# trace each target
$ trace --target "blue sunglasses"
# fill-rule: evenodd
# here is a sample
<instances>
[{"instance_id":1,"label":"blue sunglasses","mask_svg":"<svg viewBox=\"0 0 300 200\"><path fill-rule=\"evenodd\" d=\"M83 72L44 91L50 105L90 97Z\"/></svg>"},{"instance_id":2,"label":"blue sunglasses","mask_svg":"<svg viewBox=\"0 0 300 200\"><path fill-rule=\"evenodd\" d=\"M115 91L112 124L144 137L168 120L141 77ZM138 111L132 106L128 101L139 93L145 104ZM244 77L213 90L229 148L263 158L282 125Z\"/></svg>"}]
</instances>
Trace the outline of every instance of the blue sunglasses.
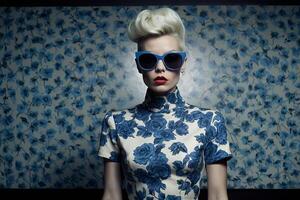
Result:
<instances>
[{"instance_id":1,"label":"blue sunglasses","mask_svg":"<svg viewBox=\"0 0 300 200\"><path fill-rule=\"evenodd\" d=\"M186 52L182 51L171 51L164 53L166 54L160 55L156 54L149 51L138 51L136 52L135 53L135 59L139 72L142 73L150 71L156 68L157 64L158 64L159 60L162 60L167 70L172 71L177 71L181 68L183 64L186 59Z\"/></svg>"}]
</instances>

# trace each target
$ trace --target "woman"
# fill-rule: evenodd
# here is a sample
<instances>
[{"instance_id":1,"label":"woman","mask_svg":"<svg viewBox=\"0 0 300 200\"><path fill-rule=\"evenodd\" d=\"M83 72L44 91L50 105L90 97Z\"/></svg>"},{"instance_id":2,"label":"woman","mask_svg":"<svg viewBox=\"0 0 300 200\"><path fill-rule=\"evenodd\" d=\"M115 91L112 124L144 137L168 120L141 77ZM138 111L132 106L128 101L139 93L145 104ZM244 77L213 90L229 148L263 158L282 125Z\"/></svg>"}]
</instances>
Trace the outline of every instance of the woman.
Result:
<instances>
[{"instance_id":1,"label":"woman","mask_svg":"<svg viewBox=\"0 0 300 200\"><path fill-rule=\"evenodd\" d=\"M148 88L146 93L144 102L132 108L120 111L110 111L106 113L103 123L100 145L99 156L105 158L105 168L104 173L105 187L103 199L111 199L115 200L122 199L121 190L121 181L123 176L126 191L129 199L166 199L170 200L179 199L198 199L200 191L200 181L202 173L202 169L206 166L208 182L208 200L228 200L226 181L227 172L226 161L231 157L224 119L221 113L216 110L200 108L186 103L180 94L177 84L186 63L186 56L184 40L185 30L182 21L176 12L168 8L162 8L154 10L144 10L129 24L128 31L129 38L137 43L138 51L134 54L138 70L143 76L144 82Z\"/></svg>"}]
</instances>

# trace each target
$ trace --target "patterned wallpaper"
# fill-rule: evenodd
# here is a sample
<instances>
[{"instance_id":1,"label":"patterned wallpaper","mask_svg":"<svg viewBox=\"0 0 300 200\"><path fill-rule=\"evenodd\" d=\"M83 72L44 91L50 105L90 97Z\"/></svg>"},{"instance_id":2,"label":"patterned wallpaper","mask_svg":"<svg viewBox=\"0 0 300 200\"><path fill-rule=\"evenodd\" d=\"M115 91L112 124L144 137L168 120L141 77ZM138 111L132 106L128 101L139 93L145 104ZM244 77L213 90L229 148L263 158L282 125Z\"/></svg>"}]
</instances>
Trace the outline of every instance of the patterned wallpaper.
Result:
<instances>
[{"instance_id":1,"label":"patterned wallpaper","mask_svg":"<svg viewBox=\"0 0 300 200\"><path fill-rule=\"evenodd\" d=\"M141 7L42 7L0 8L0 160L0 188L102 188L102 161L97 155L102 118L107 110L128 108L143 101L146 89L141 76L137 71L134 61L134 52L137 46L128 40L126 33L127 24L140 10L157 6ZM228 164L228 188L300 188L300 128L300 98L299 94L300 52L300 6L247 6L171 6L182 16L187 32L186 39L188 50L188 66L178 85L182 95L188 103L203 107L219 109L225 118L234 157ZM207 186L205 177L201 187Z\"/></svg>"}]
</instances>

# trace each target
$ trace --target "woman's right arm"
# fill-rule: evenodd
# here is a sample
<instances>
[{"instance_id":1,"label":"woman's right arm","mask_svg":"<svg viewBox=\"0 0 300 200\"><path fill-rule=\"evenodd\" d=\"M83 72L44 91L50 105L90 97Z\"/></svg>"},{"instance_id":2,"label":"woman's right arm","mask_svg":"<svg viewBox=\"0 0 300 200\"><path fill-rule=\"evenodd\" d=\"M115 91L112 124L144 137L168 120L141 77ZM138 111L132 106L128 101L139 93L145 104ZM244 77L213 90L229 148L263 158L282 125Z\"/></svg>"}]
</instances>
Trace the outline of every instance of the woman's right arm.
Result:
<instances>
[{"instance_id":1,"label":"woman's right arm","mask_svg":"<svg viewBox=\"0 0 300 200\"><path fill-rule=\"evenodd\" d=\"M121 177L120 164L119 162L114 162L107 160L109 159L104 159L104 193L102 199L103 200L122 200Z\"/></svg>"}]
</instances>

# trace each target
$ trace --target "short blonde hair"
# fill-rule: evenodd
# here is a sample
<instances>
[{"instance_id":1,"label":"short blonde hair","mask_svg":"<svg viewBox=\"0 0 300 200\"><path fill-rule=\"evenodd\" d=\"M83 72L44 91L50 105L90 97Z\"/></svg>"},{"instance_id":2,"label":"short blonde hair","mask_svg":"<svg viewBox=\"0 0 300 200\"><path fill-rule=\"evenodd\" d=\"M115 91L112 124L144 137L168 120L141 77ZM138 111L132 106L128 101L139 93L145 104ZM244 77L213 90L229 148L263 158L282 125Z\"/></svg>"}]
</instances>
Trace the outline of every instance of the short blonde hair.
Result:
<instances>
[{"instance_id":1,"label":"short blonde hair","mask_svg":"<svg viewBox=\"0 0 300 200\"><path fill-rule=\"evenodd\" d=\"M185 29L182 21L179 15L173 10L169 8L158 8L160 9L150 10L147 9L140 12L135 19L131 21L128 27L128 36L130 40L137 43L139 49L141 48L139 45L142 40L152 36L173 35L178 41L180 50L185 50Z\"/></svg>"}]
</instances>

